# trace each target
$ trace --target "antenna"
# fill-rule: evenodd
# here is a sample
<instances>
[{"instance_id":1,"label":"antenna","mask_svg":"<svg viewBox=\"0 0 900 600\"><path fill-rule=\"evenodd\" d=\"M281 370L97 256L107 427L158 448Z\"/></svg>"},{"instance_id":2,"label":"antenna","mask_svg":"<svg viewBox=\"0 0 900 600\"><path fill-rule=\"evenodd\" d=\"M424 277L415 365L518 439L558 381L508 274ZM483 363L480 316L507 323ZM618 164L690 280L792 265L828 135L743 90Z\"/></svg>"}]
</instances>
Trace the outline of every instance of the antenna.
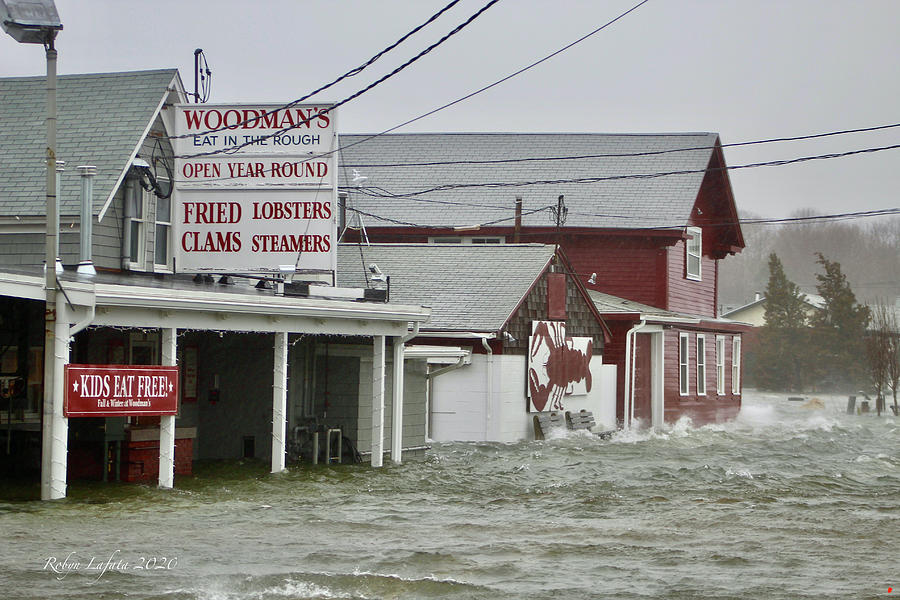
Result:
<instances>
[{"instance_id":1,"label":"antenna","mask_svg":"<svg viewBox=\"0 0 900 600\"><path fill-rule=\"evenodd\" d=\"M194 92L193 94L195 103L206 103L209 99L211 88L211 77L212 73L209 67L204 53L202 49L198 48L194 50ZM201 69L201 59L203 66Z\"/></svg>"}]
</instances>

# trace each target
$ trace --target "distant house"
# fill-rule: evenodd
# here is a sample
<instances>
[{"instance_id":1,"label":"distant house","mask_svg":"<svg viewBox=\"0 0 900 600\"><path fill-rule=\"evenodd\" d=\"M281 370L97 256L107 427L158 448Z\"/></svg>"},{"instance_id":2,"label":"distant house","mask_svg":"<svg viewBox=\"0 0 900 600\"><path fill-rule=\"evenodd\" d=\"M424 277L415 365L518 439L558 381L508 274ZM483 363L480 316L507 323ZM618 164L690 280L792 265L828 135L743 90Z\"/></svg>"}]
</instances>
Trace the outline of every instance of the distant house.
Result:
<instances>
[{"instance_id":1,"label":"distant house","mask_svg":"<svg viewBox=\"0 0 900 600\"><path fill-rule=\"evenodd\" d=\"M765 323L766 298L758 293L753 301L738 307L723 312L722 317L736 321L749 324L755 327L762 327ZM824 304L824 300L821 296L814 294L804 294L807 311L807 316L810 317L818 310L822 308Z\"/></svg>"},{"instance_id":2,"label":"distant house","mask_svg":"<svg viewBox=\"0 0 900 600\"><path fill-rule=\"evenodd\" d=\"M409 344L408 354L431 356L429 372L429 407L427 412L429 436L436 441L515 441L533 438L532 415L539 410L592 411L600 427L615 428L615 366L602 364L608 330L580 280L572 276L565 258L551 245L533 244L486 245L440 244L341 244L338 254L338 284L350 287L378 286L389 290L391 302L429 306L432 319L422 324ZM573 354L589 367L587 372L560 369L567 356ZM539 337L534 325L551 322L565 335ZM546 370L564 379L540 390L537 382ZM590 340L590 354L580 356L571 338ZM546 364L537 364L530 350L550 353ZM572 394L575 383L586 378L586 389ZM455 347L460 353L447 352Z\"/></svg>"},{"instance_id":3,"label":"distant house","mask_svg":"<svg viewBox=\"0 0 900 600\"><path fill-rule=\"evenodd\" d=\"M373 242L435 243L499 245L520 241L558 244L570 261L573 275L588 289L643 305L647 310L630 311L618 326L611 324L613 336L605 352L605 360L618 365L617 419L627 425L640 415L647 402L630 396L648 388L654 413L648 419L656 424L688 414L700 422L737 414L741 396L741 327L718 318L718 262L745 247L719 137L713 133L661 134L438 134L342 135L342 188L346 204L346 223ZM657 309L673 314L673 319L643 319Z\"/></svg>"}]
</instances>

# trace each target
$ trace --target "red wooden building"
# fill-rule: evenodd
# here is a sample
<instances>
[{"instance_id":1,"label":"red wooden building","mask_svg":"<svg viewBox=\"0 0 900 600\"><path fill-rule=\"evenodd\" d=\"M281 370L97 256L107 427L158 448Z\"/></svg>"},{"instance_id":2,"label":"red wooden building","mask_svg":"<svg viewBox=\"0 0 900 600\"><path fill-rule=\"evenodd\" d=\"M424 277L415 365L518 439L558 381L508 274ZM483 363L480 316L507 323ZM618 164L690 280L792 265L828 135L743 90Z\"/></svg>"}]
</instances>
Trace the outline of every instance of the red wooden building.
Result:
<instances>
[{"instance_id":1,"label":"red wooden building","mask_svg":"<svg viewBox=\"0 0 900 600\"><path fill-rule=\"evenodd\" d=\"M733 417L740 409L742 360L741 335L744 325L717 317L718 263L743 248L744 243L720 141L715 133L665 134L446 134L341 136L343 218L350 228L343 239L350 240L362 232L373 242L500 244L519 241L560 244L569 259L574 273L594 295L596 305L614 333L603 360L618 365L617 414L623 425L637 419L656 425L688 415L696 424Z\"/></svg>"}]
</instances>

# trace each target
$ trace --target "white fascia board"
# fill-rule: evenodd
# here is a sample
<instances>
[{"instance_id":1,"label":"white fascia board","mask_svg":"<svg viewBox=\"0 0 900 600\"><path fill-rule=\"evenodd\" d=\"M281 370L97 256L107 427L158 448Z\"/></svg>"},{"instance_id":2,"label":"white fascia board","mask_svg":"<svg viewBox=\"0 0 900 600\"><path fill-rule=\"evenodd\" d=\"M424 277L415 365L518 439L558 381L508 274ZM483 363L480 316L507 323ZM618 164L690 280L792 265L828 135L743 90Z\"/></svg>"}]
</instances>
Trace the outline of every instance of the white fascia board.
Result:
<instances>
[{"instance_id":1,"label":"white fascia board","mask_svg":"<svg viewBox=\"0 0 900 600\"><path fill-rule=\"evenodd\" d=\"M425 358L430 359L451 359L455 360L471 356L471 350L460 347L446 346L414 345L412 346L406 346L404 350L404 357L414 359L421 359Z\"/></svg>"},{"instance_id":2,"label":"white fascia board","mask_svg":"<svg viewBox=\"0 0 900 600\"><path fill-rule=\"evenodd\" d=\"M169 85L162 95L156 108L146 125L136 145L132 151L125 165L111 189L110 194L104 203L97 217L97 222L100 223L113 200L117 191L129 170L137 154L144 142L154 122L168 98L170 92L168 88L172 85L171 81Z\"/></svg>"},{"instance_id":3,"label":"white fascia board","mask_svg":"<svg viewBox=\"0 0 900 600\"><path fill-rule=\"evenodd\" d=\"M0 272L0 295L26 299L45 301L44 279L31 276Z\"/></svg>"},{"instance_id":4,"label":"white fascia board","mask_svg":"<svg viewBox=\"0 0 900 600\"><path fill-rule=\"evenodd\" d=\"M497 335L496 332L487 332L483 333L468 331L465 332L455 331L450 332L446 331L436 331L420 330L417 338L438 338L461 339L473 339L477 340L484 339L496 339Z\"/></svg>"},{"instance_id":5,"label":"white fascia board","mask_svg":"<svg viewBox=\"0 0 900 600\"><path fill-rule=\"evenodd\" d=\"M268 316L296 316L415 322L425 322L430 316L430 309L414 306L349 302L345 301L319 301L304 299L294 299L288 300L283 297L245 297L223 294L105 285L96 285L97 306L141 307L159 310L187 310L229 313L258 314Z\"/></svg>"},{"instance_id":6,"label":"white fascia board","mask_svg":"<svg viewBox=\"0 0 900 600\"><path fill-rule=\"evenodd\" d=\"M46 301L45 286L45 281L43 277L36 277L32 275L0 272L0 295L18 298L42 301ZM74 306L93 306L95 301L92 285L58 280L58 288L66 294L62 297Z\"/></svg>"},{"instance_id":7,"label":"white fascia board","mask_svg":"<svg viewBox=\"0 0 900 600\"><path fill-rule=\"evenodd\" d=\"M689 324L698 324L701 322L701 318L693 317L663 316L664 315L644 314L642 313L639 317L640 320L646 320L647 322L664 323Z\"/></svg>"}]
</instances>

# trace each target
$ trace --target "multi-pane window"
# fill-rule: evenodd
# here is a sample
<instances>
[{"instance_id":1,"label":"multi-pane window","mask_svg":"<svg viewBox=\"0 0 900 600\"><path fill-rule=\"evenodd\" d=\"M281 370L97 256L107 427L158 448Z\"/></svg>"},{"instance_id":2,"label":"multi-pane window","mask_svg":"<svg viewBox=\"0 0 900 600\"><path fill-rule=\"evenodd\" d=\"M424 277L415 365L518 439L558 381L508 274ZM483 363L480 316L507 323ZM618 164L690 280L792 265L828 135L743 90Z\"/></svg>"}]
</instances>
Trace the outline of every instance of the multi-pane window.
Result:
<instances>
[{"instance_id":1,"label":"multi-pane window","mask_svg":"<svg viewBox=\"0 0 900 600\"><path fill-rule=\"evenodd\" d=\"M697 334L697 355L696 359L697 377L697 395L706 395L706 383L705 340L705 336L701 334Z\"/></svg>"},{"instance_id":2,"label":"multi-pane window","mask_svg":"<svg viewBox=\"0 0 900 600\"><path fill-rule=\"evenodd\" d=\"M146 228L144 219L146 214L146 193L137 181L132 181L126 186L124 202L124 221L126 241L123 249L125 256L130 265L142 269L144 261L144 252L146 240Z\"/></svg>"},{"instance_id":3,"label":"multi-pane window","mask_svg":"<svg viewBox=\"0 0 900 600\"><path fill-rule=\"evenodd\" d=\"M736 336L733 339L732 368L732 394L741 394L741 338Z\"/></svg>"},{"instance_id":4,"label":"multi-pane window","mask_svg":"<svg viewBox=\"0 0 900 600\"><path fill-rule=\"evenodd\" d=\"M154 256L154 262L155 270L170 268L170 252L171 212L171 197L169 198L157 198L156 205L155 241Z\"/></svg>"},{"instance_id":5,"label":"multi-pane window","mask_svg":"<svg viewBox=\"0 0 900 600\"><path fill-rule=\"evenodd\" d=\"M688 333L679 333L679 391L681 395L687 395L689 392L689 383L688 379L689 375L689 355Z\"/></svg>"},{"instance_id":6,"label":"multi-pane window","mask_svg":"<svg viewBox=\"0 0 900 600\"><path fill-rule=\"evenodd\" d=\"M687 227L686 257L685 274L687 279L700 280L701 278L702 233L701 228L695 227Z\"/></svg>"},{"instance_id":7,"label":"multi-pane window","mask_svg":"<svg viewBox=\"0 0 900 600\"><path fill-rule=\"evenodd\" d=\"M716 336L716 393L722 396L725 392L725 336Z\"/></svg>"}]
</instances>

